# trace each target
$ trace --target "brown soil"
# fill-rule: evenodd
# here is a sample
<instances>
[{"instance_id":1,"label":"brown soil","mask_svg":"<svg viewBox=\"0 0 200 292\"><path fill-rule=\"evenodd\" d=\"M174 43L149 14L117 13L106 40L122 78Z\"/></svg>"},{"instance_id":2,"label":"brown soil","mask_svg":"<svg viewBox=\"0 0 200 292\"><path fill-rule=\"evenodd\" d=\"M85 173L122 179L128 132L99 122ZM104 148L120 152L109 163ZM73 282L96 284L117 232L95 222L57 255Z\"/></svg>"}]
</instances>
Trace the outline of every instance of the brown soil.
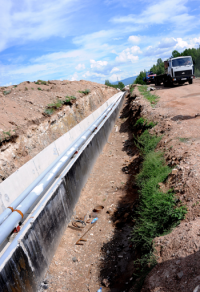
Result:
<instances>
[{"instance_id":1,"label":"brown soil","mask_svg":"<svg viewBox=\"0 0 200 292\"><path fill-rule=\"evenodd\" d=\"M98 215L99 219L94 227L86 236L87 241L80 246L74 244L91 224L89 222L83 231L75 230L70 225L65 232L47 274L48 291L86 291L95 292L101 285L104 291L133 291L132 274L134 270L134 250L131 240L131 232L134 223L132 217L138 197L137 189L134 183L134 176L138 171L140 158L132 140L132 131L130 127L138 116L142 116L158 123L151 131L164 136L158 146L158 150L164 151L167 164L174 169L165 184L161 185L162 189L174 188L177 199L183 204L187 206L188 212L184 221L169 234L155 239L154 241L158 263L156 267L150 272L145 281L142 292L165 292L170 291L197 292L200 284L200 269L198 264L200 256L199 250L200 246L200 191L199 178L200 150L199 146L200 140L199 130L200 119L198 115L200 111L199 90L200 80L196 79L193 85L185 85L169 88L157 87L156 94L160 96L159 102L152 108L147 100L142 97L136 87L134 91L134 98L128 100L122 111L122 118L116 121L116 125L111 134L108 143L101 154L85 187L75 211L74 218L83 218L85 214L92 214L93 208L97 205L103 205L104 209Z\"/></svg>"},{"instance_id":2,"label":"brown soil","mask_svg":"<svg viewBox=\"0 0 200 292\"><path fill-rule=\"evenodd\" d=\"M115 89L104 85L86 81L66 81L48 81L46 85L29 82L23 82L16 87L12 86L6 87L0 87L0 102L1 106L0 111L0 151L1 155L0 160L0 182L4 180L21 166L28 161L47 146L69 130L83 119L90 114L109 98L119 91ZM72 101L70 105L64 105L58 109L51 115L44 114L49 105L59 100L64 101L66 96L73 96L77 99ZM79 92L87 89L91 90L88 95Z\"/></svg>"},{"instance_id":3,"label":"brown soil","mask_svg":"<svg viewBox=\"0 0 200 292\"><path fill-rule=\"evenodd\" d=\"M136 173L138 168L138 158L137 149L134 150L132 135L129 131L129 122L127 115L130 106L127 104L117 121L108 141L102 153L99 157L88 181L82 192L81 196L75 210L74 218L84 218L85 214L90 214L94 217L98 216L98 221L85 237L88 240L81 245L76 245L76 242L90 225L91 219L83 231L73 229L72 223L66 230L48 271L46 278L48 283L48 291L91 291L89 292L97 291L101 286L104 291L128 291L131 286L133 267L133 249L131 240L131 231L133 227L131 212L134 207L134 203L137 196L137 191L131 179L132 173ZM105 208L99 213L94 213L93 210L96 205L101 205Z\"/></svg>"}]
</instances>

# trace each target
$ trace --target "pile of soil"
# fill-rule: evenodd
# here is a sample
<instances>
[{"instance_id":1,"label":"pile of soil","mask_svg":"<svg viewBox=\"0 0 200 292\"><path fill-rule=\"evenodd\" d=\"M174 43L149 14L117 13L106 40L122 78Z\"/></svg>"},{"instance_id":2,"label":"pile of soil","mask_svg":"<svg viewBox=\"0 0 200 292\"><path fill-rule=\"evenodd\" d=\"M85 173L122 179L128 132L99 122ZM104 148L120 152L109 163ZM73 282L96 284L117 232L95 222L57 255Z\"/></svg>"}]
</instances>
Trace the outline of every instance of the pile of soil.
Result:
<instances>
[{"instance_id":1,"label":"pile of soil","mask_svg":"<svg viewBox=\"0 0 200 292\"><path fill-rule=\"evenodd\" d=\"M37 82L24 82L16 86L0 87L0 150L1 154L0 163L0 183L25 163L27 162L51 143L68 131L91 113L118 91L112 87L88 81L61 81L55 80L46 82L41 80ZM61 104L67 97L73 97L69 103ZM48 113L47 109L53 107L53 112ZM53 105L58 104L58 108Z\"/></svg>"}]
</instances>

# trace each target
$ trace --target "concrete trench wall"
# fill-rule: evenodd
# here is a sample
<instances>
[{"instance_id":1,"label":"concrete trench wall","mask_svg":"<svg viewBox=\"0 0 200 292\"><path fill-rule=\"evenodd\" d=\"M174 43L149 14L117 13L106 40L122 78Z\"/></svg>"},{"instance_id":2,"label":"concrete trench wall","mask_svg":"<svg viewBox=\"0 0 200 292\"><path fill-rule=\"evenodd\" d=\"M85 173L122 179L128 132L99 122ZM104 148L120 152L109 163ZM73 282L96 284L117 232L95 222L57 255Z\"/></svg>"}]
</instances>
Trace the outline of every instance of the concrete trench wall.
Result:
<instances>
[{"instance_id":1,"label":"concrete trench wall","mask_svg":"<svg viewBox=\"0 0 200 292\"><path fill-rule=\"evenodd\" d=\"M15 238L0 259L0 291L5 292L34 292L38 291L39 286L50 263L64 231L69 223L75 206L79 198L82 189L85 184L96 159L102 150L114 125L115 120L119 112L123 99L117 107L98 130L90 139L76 157L73 163L64 170L57 181L45 195L41 202L37 205L30 219L26 222L21 231ZM96 113L95 118L103 111L100 108ZM114 98L112 98L107 102L110 104Z\"/></svg>"}]
</instances>

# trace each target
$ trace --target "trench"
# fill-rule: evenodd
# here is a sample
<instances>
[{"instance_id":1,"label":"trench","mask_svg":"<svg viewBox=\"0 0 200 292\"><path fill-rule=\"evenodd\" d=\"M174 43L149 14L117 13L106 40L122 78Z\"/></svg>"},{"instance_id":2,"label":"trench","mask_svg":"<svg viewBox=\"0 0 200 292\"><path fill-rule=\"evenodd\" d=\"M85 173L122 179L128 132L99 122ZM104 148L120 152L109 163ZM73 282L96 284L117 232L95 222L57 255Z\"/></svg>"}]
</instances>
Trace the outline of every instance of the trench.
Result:
<instances>
[{"instance_id":1,"label":"trench","mask_svg":"<svg viewBox=\"0 0 200 292\"><path fill-rule=\"evenodd\" d=\"M91 213L96 205L103 205L104 209L97 215L99 219L91 234L87 235L87 242L84 242L83 246L76 246L75 243L82 234L82 231L74 230L71 225L64 233L60 244L57 250L41 286L41 291L45 291L42 287L48 288L48 291L87 291L91 292L96 291L102 286L102 291L123 292L121 291L129 292L135 279L133 278L134 268L134 261L137 256L135 252L134 245L131 239L131 233L134 227L134 222L133 217L138 201L138 190L133 177L139 172L139 166L141 162L141 158L134 143L133 132L133 126L140 115L140 107L135 111L130 109L131 102L135 97L127 96L122 109L102 153L97 160L90 176L82 192L78 203L75 209L74 219L83 218L85 214ZM74 258L78 261L73 262Z\"/></svg>"}]
</instances>

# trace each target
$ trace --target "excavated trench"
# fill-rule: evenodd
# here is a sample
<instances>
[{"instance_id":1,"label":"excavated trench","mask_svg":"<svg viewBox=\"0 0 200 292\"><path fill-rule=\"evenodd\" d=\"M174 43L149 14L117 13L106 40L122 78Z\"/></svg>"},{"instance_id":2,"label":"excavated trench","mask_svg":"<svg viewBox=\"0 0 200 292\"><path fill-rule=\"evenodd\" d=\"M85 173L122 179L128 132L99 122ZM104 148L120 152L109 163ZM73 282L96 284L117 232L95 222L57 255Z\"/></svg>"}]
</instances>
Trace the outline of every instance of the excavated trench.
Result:
<instances>
[{"instance_id":1,"label":"excavated trench","mask_svg":"<svg viewBox=\"0 0 200 292\"><path fill-rule=\"evenodd\" d=\"M93 171L84 188L78 203L75 209L75 215L73 219L79 219L83 218L85 213L95 216L92 211L95 205L101 204L104 208L101 214L96 214L99 218L98 223L91 233L87 237L88 242L81 246L76 246L75 243L81 235L81 231L74 230L72 224L66 230L42 285L41 290L44 285L48 286L49 291L96 291L101 286L106 291L120 292L124 291L129 292L135 280L133 276L134 270L134 261L137 257L131 235L135 222L133 218L138 202L138 191L135 181L135 176L139 171L139 167L142 160L136 147L134 142L133 131L133 126L140 116L140 106L136 108L132 107L131 103L136 97L128 95L125 100L124 105L116 124L102 153L95 164ZM110 182L115 184L110 187Z\"/></svg>"}]
</instances>

